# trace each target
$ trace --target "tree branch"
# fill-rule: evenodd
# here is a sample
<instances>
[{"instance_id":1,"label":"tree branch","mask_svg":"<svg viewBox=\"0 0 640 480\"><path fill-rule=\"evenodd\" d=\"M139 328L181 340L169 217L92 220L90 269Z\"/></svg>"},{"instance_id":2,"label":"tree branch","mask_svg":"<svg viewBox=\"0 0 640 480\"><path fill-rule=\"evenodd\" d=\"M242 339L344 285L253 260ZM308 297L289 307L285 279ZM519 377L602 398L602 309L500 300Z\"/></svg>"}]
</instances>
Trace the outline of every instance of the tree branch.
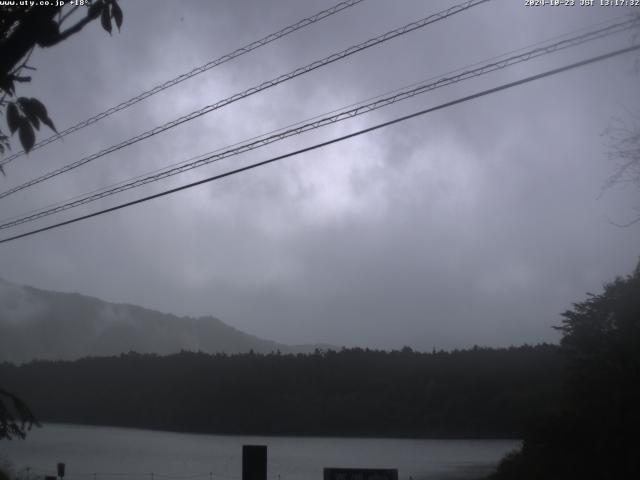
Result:
<instances>
[{"instance_id":1,"label":"tree branch","mask_svg":"<svg viewBox=\"0 0 640 480\"><path fill-rule=\"evenodd\" d=\"M74 34L80 31L89 23L93 20L91 17L87 16L81 20L71 27L66 30L62 32L56 37L56 41L49 46L54 45Z\"/></svg>"},{"instance_id":2,"label":"tree branch","mask_svg":"<svg viewBox=\"0 0 640 480\"><path fill-rule=\"evenodd\" d=\"M11 438L15 435L23 439L26 435L26 430L28 430L34 425L39 426L38 422L26 403L15 395L3 389L0 389L0 438ZM5 404L4 398L8 400L11 404Z\"/></svg>"},{"instance_id":3,"label":"tree branch","mask_svg":"<svg viewBox=\"0 0 640 480\"><path fill-rule=\"evenodd\" d=\"M61 26L63 22L79 8L78 4L77 6L73 6L70 10L60 17L60 19L58 23L59 26Z\"/></svg>"}]
</instances>

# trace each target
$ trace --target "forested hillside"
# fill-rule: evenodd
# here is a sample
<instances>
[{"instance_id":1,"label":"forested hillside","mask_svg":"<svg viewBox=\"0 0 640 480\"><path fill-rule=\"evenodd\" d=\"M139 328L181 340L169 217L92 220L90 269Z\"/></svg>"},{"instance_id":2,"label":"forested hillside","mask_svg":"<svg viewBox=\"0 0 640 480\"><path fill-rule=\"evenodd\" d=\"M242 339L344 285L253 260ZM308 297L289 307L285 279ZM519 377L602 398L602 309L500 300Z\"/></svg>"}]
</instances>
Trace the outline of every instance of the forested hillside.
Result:
<instances>
[{"instance_id":1,"label":"forested hillside","mask_svg":"<svg viewBox=\"0 0 640 480\"><path fill-rule=\"evenodd\" d=\"M419 353L407 349L390 352L355 349L321 352L309 355L257 354L226 355L183 352L165 357L132 353L116 357L88 358L75 361L41 361L19 366L6 363L0 366L0 378L3 384L23 397L42 421L125 426L169 430L218 433L481 438L520 437L527 422L553 407L559 394L564 368L556 346L540 345L505 349L476 348L464 351Z\"/></svg>"}]
</instances>

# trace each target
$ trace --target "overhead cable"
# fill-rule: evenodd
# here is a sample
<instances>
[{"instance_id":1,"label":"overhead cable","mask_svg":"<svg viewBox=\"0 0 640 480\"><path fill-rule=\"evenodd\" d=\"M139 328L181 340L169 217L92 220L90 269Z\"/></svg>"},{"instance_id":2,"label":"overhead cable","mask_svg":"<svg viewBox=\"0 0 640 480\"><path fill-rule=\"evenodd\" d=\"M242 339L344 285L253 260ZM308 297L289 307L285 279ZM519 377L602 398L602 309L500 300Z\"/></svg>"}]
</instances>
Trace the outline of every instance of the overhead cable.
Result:
<instances>
[{"instance_id":1,"label":"overhead cable","mask_svg":"<svg viewBox=\"0 0 640 480\"><path fill-rule=\"evenodd\" d=\"M370 112L436 89L503 69L545 55L630 29L640 24L640 18L633 17L615 24L575 36L549 45L536 48L497 61L491 62L453 76L444 76L433 82L423 83L382 98L378 98L371 102L284 130L271 135L235 145L231 148L218 150L198 157L195 161L181 163L175 166L119 184L113 187L77 197L69 201L0 223L0 230L17 226L113 195L179 174L227 158L237 155L316 129Z\"/></svg>"},{"instance_id":2,"label":"overhead cable","mask_svg":"<svg viewBox=\"0 0 640 480\"><path fill-rule=\"evenodd\" d=\"M604 54L528 77L520 80L508 83L432 107L339 137L304 148L219 174L197 181L105 209L16 235L0 240L0 244L23 238L88 219L129 207L208 183L279 161L291 157L327 146L429 113L456 105L504 90L594 63L617 56L639 50L640 44Z\"/></svg>"},{"instance_id":3,"label":"overhead cable","mask_svg":"<svg viewBox=\"0 0 640 480\"><path fill-rule=\"evenodd\" d=\"M119 104L80 122L54 135L39 141L31 148L32 152L59 139L95 123L117 112L127 108L158 93L220 65L272 42L287 35L360 3L365 0L346 0L273 33L200 66L152 88ZM0 161L1 167L26 154L24 150L15 153Z\"/></svg>"},{"instance_id":4,"label":"overhead cable","mask_svg":"<svg viewBox=\"0 0 640 480\"><path fill-rule=\"evenodd\" d=\"M79 167L99 158L192 120L242 99L337 61L364 50L380 44L397 37L411 32L491 0L469 0L417 21L405 25L326 57L265 82L183 116L124 141L76 161L15 187L0 193L0 199L22 190Z\"/></svg>"},{"instance_id":5,"label":"overhead cable","mask_svg":"<svg viewBox=\"0 0 640 480\"><path fill-rule=\"evenodd\" d=\"M277 128L211 151L162 167L95 189L42 207L32 209L27 212L0 220L1 223L34 213L49 209L95 193L102 192L145 177L162 172L169 168L190 163L208 156L236 146L274 134L312 121L339 112L415 87L444 76L450 76L478 66L514 55L551 42L575 36L581 32L586 32L594 28L612 24L612 19L583 27L573 31L506 52L502 54L458 68L441 75L433 76L411 84L402 86L350 104L300 120L282 127ZM618 22L624 18L629 18L628 14L615 18L613 23Z\"/></svg>"}]
</instances>

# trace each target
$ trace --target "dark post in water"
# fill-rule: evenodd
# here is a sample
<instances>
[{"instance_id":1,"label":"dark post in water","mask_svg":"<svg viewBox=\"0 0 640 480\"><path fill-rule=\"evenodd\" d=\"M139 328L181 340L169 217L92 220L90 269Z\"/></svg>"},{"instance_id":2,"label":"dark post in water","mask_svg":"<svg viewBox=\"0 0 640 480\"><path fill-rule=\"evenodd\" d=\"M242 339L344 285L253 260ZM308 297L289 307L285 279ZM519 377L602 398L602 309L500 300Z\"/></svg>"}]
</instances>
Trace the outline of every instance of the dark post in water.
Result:
<instances>
[{"instance_id":1,"label":"dark post in water","mask_svg":"<svg viewBox=\"0 0 640 480\"><path fill-rule=\"evenodd\" d=\"M242 466L242 480L267 480L267 446L263 445L243 445Z\"/></svg>"}]
</instances>

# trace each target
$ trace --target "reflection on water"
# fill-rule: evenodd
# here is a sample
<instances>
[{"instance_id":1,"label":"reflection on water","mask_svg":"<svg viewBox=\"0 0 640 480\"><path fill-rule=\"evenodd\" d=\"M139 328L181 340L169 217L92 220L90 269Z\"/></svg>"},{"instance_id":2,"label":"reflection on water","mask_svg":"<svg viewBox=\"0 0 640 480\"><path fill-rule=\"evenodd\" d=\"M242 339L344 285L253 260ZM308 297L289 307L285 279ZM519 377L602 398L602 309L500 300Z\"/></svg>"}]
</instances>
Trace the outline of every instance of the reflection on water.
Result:
<instances>
[{"instance_id":1,"label":"reflection on water","mask_svg":"<svg viewBox=\"0 0 640 480\"><path fill-rule=\"evenodd\" d=\"M471 479L481 477L489 471L505 453L517 447L520 442L512 440L432 440L284 437L232 436L189 434L118 428L48 424L32 431L25 441L3 442L0 446L0 455L13 463L15 469L35 475L54 474L57 462L66 462L66 480L232 480L241 478L241 452L243 444L262 444L268 446L268 476L270 480L321 480L323 467L351 467L398 468L400 480L444 480Z\"/></svg>"}]
</instances>

